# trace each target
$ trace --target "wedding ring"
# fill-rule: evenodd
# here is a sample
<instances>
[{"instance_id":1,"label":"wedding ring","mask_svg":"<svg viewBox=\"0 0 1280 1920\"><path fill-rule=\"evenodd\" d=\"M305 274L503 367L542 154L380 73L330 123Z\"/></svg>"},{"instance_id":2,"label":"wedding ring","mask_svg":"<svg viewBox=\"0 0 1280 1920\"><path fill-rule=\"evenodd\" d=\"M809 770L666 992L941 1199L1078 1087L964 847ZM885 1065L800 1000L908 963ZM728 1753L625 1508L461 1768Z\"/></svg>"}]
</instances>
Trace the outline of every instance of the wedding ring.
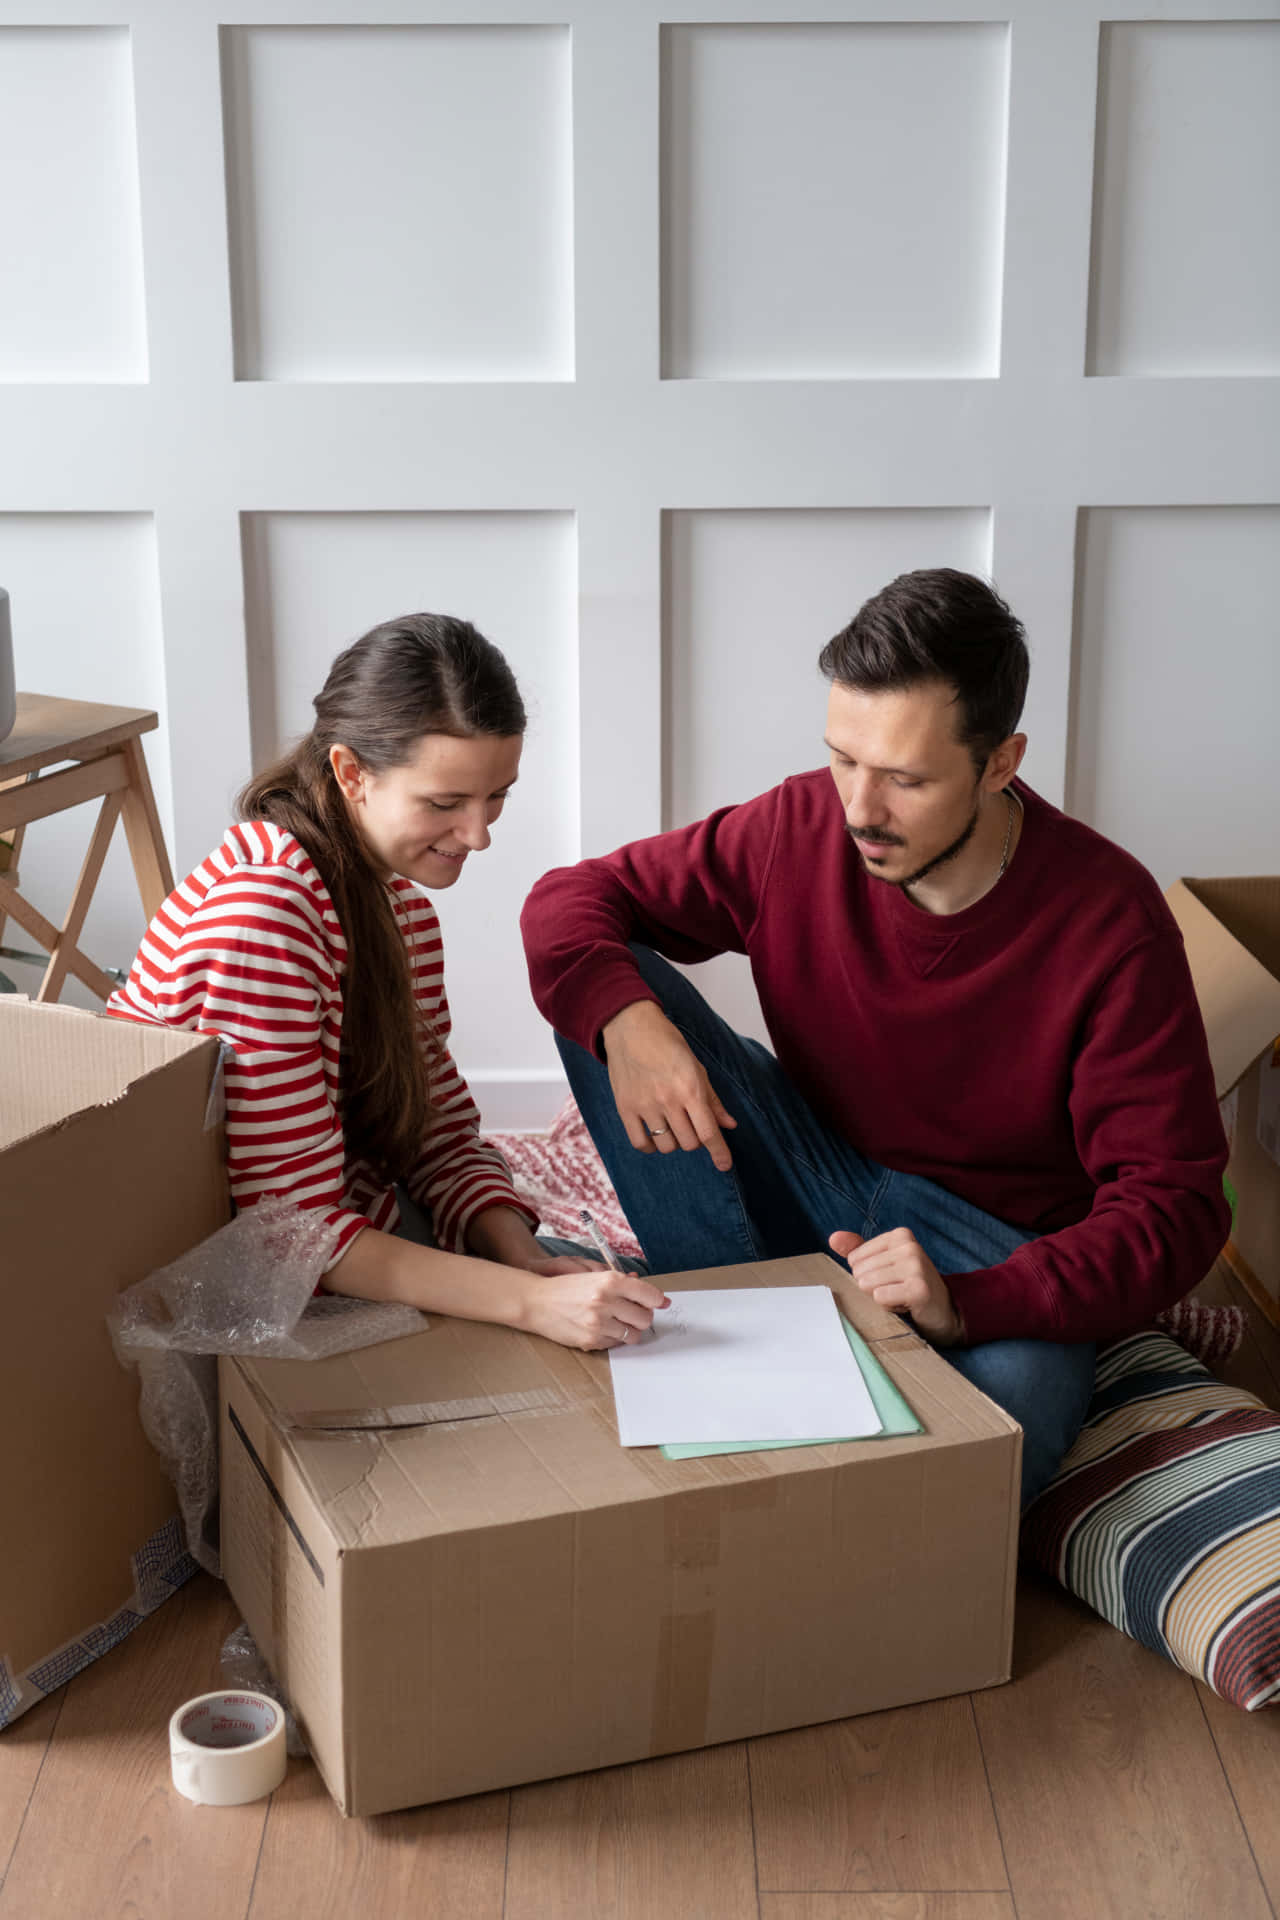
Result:
<instances>
[{"instance_id":1,"label":"wedding ring","mask_svg":"<svg viewBox=\"0 0 1280 1920\"><path fill-rule=\"evenodd\" d=\"M630 1327L624 1326L621 1336L621 1343L624 1344L628 1343Z\"/></svg>"},{"instance_id":2,"label":"wedding ring","mask_svg":"<svg viewBox=\"0 0 1280 1920\"><path fill-rule=\"evenodd\" d=\"M657 1137L670 1131L669 1127L663 1125L662 1127L649 1129L651 1137Z\"/></svg>"}]
</instances>

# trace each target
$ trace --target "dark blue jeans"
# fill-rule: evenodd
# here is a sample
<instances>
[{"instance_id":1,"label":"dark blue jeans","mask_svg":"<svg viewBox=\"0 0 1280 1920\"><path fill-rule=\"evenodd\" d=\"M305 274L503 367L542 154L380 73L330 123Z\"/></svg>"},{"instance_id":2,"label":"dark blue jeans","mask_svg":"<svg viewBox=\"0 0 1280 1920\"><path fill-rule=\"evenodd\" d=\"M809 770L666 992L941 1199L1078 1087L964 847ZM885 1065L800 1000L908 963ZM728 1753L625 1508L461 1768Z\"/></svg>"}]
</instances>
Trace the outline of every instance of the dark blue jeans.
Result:
<instances>
[{"instance_id":1,"label":"dark blue jeans","mask_svg":"<svg viewBox=\"0 0 1280 1920\"><path fill-rule=\"evenodd\" d=\"M652 1272L656 1275L822 1251L836 1229L872 1236L900 1226L909 1227L941 1274L974 1271L1000 1262L1033 1235L988 1215L935 1183L869 1162L818 1119L765 1047L732 1031L680 972L650 950L632 947L640 971L703 1066L738 1127L725 1133L735 1162L729 1173L718 1172L706 1151L642 1154L631 1146L617 1112L605 1067L584 1048L555 1036L572 1090ZM944 1358L1023 1427L1022 1499L1025 1508L1052 1478L1084 1419L1093 1388L1095 1347L1018 1339L940 1350Z\"/></svg>"}]
</instances>

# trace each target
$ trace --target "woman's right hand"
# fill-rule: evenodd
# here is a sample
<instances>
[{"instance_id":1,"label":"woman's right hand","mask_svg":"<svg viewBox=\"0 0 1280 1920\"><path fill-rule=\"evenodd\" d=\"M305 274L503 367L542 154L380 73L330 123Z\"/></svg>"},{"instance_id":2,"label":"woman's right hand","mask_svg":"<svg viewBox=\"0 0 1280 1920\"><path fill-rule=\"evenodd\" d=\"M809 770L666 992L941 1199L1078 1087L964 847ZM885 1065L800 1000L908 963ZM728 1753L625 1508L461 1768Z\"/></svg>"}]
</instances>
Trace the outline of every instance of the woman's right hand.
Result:
<instances>
[{"instance_id":1,"label":"woman's right hand","mask_svg":"<svg viewBox=\"0 0 1280 1920\"><path fill-rule=\"evenodd\" d=\"M578 1272L549 1276L524 1275L524 1310L520 1323L522 1330L538 1334L564 1346L588 1351L618 1346L641 1337L651 1328L655 1312L671 1304L664 1290L643 1277L601 1267L589 1273Z\"/></svg>"}]
</instances>

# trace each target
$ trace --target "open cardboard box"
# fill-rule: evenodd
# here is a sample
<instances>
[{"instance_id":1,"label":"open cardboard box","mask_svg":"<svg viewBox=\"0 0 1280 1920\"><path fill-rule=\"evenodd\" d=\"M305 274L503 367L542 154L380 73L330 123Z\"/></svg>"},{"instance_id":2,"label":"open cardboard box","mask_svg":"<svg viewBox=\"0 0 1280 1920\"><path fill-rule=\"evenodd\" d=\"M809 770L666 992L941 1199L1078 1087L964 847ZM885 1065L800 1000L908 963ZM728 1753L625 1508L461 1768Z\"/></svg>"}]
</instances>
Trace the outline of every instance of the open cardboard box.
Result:
<instances>
[{"instance_id":1,"label":"open cardboard box","mask_svg":"<svg viewBox=\"0 0 1280 1920\"><path fill-rule=\"evenodd\" d=\"M5 1333L0 1349L0 1727L118 1641L194 1570L181 1538L175 1494L138 1421L138 1380L117 1365L104 1320L116 1294L212 1233L228 1216L224 1139L213 1098L219 1050L216 1040L3 995L0 999L0 1276Z\"/></svg>"},{"instance_id":2,"label":"open cardboard box","mask_svg":"<svg viewBox=\"0 0 1280 1920\"><path fill-rule=\"evenodd\" d=\"M1180 925L1207 1032L1216 1085L1232 1150L1227 1176L1234 1192L1233 1227L1225 1255L1254 1299L1273 1322L1280 1326L1280 876L1180 880L1165 895Z\"/></svg>"},{"instance_id":3,"label":"open cardboard box","mask_svg":"<svg viewBox=\"0 0 1280 1920\"><path fill-rule=\"evenodd\" d=\"M221 1360L222 1556L230 1592L294 1706L328 1788L344 1812L365 1815L999 1684L1010 1676L1022 1430L896 1318L865 1299L842 1266L818 1255L664 1278L671 1289L828 1284L924 1425L919 1435L675 1461L618 1445L608 1361L502 1327L435 1316L427 1332L319 1362Z\"/></svg>"}]
</instances>

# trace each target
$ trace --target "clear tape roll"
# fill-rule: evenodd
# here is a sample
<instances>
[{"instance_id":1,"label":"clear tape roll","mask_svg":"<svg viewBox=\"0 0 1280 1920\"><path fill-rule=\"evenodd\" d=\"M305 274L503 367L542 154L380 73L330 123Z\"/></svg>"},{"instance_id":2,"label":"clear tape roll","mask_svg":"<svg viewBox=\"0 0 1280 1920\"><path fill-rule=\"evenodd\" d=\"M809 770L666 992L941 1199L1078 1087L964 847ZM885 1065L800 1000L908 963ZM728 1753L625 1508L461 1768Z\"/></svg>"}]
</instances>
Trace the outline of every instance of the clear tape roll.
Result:
<instances>
[{"instance_id":1,"label":"clear tape roll","mask_svg":"<svg viewBox=\"0 0 1280 1920\"><path fill-rule=\"evenodd\" d=\"M278 1703L257 1692L210 1692L186 1702L172 1714L169 1726L172 1777L177 1790L196 1804L227 1806L244 1804L269 1795L284 1780L287 1762L284 1713Z\"/></svg>"}]
</instances>

